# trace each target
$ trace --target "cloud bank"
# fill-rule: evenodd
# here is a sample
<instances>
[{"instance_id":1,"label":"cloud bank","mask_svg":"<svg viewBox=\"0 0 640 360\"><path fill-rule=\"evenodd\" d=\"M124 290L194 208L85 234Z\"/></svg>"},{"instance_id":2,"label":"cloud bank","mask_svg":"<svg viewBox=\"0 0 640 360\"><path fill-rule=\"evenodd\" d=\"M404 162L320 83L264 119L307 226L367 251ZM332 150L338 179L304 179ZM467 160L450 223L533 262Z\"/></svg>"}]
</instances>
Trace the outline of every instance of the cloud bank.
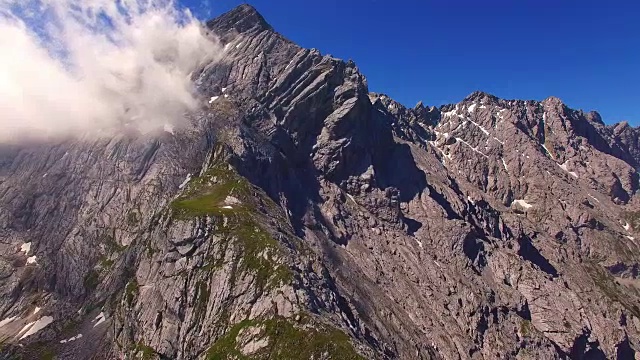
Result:
<instances>
[{"instance_id":1,"label":"cloud bank","mask_svg":"<svg viewBox=\"0 0 640 360\"><path fill-rule=\"evenodd\" d=\"M173 123L198 104L191 79L191 73L214 59L221 51L216 40L206 34L201 25L187 10L180 9L170 0L0 0L0 141L16 141L23 137L45 137L84 133L108 133L110 129L122 126L133 126L144 132L167 123Z\"/></svg>"}]
</instances>

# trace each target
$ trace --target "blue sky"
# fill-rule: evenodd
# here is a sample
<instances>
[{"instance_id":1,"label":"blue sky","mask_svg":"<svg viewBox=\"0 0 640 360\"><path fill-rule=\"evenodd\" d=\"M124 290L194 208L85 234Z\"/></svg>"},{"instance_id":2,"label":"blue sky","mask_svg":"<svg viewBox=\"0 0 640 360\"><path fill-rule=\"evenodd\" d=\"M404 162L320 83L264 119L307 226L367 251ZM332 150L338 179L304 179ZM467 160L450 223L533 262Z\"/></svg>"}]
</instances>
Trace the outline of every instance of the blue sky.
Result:
<instances>
[{"instance_id":1,"label":"blue sky","mask_svg":"<svg viewBox=\"0 0 640 360\"><path fill-rule=\"evenodd\" d=\"M475 90L483 90L503 98L542 99L552 95L561 98L571 107L599 111L607 123L626 120L637 126L640 120L640 1L552 0L394 0L334 0L312 1L288 0L255 0L249 3L256 7L277 31L304 47L314 47L326 53L345 59L353 59L368 79L370 91L386 93L406 105L412 106L420 100L429 105L457 102ZM182 0L201 17L216 16L244 2L232 0L211 0L210 3Z\"/></svg>"}]
</instances>

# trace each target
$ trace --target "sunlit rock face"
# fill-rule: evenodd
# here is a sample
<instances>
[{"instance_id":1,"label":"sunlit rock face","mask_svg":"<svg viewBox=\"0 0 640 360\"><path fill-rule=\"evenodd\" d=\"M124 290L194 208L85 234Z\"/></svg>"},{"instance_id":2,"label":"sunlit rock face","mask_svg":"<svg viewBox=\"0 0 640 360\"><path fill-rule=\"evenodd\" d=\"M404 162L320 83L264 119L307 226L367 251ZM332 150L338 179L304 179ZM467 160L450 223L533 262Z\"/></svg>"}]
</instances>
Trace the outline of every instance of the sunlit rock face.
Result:
<instances>
[{"instance_id":1,"label":"sunlit rock face","mask_svg":"<svg viewBox=\"0 0 640 360\"><path fill-rule=\"evenodd\" d=\"M198 108L156 130L144 133L127 127L110 137L71 137L53 142L36 141L0 146L0 334L3 357L78 359L135 357L169 359L496 359L634 358L640 337L638 280L640 208L637 197L639 160L638 131L627 124L605 125L597 114L571 110L555 97L540 101L504 100L478 91L457 104L407 108L383 94L372 94L356 65L297 46L280 35L251 6L243 5L205 24L219 39L223 54L191 75L200 99Z\"/></svg>"}]
</instances>

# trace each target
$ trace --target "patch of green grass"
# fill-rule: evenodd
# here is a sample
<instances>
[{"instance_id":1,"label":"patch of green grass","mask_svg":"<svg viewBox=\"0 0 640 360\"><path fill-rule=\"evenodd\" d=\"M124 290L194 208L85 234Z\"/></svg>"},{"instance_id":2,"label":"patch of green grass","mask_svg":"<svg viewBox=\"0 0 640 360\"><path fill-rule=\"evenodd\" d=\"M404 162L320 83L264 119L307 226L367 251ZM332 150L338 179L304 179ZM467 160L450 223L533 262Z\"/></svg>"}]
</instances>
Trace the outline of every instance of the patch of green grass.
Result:
<instances>
[{"instance_id":1,"label":"patch of green grass","mask_svg":"<svg viewBox=\"0 0 640 360\"><path fill-rule=\"evenodd\" d=\"M640 229L640 211L628 211L630 212L625 212L624 215L625 220L629 223L633 230Z\"/></svg>"},{"instance_id":2,"label":"patch of green grass","mask_svg":"<svg viewBox=\"0 0 640 360\"><path fill-rule=\"evenodd\" d=\"M56 354L50 349L44 349L41 355L41 360L54 360L56 356Z\"/></svg>"},{"instance_id":3,"label":"patch of green grass","mask_svg":"<svg viewBox=\"0 0 640 360\"><path fill-rule=\"evenodd\" d=\"M237 248L237 255L233 260L239 274L250 272L256 275L255 284L261 290L272 288L284 283L291 282L293 277L288 267L279 263L282 256L280 245L265 229L258 225L256 207L261 206L271 208L277 206L262 191L254 187L245 179L240 176L226 163L219 163L208 170L204 175L192 179L188 184L183 194L170 204L175 217L183 220L201 216L212 216L216 222L216 235L222 239L221 245L225 251L219 256L214 255L207 258L207 264L200 269L207 271L212 271L222 266L225 252L230 245ZM239 200L240 204L233 204L230 209L224 209L226 196L232 196ZM277 214L275 207L271 212Z\"/></svg>"},{"instance_id":4,"label":"patch of green grass","mask_svg":"<svg viewBox=\"0 0 640 360\"><path fill-rule=\"evenodd\" d=\"M139 217L140 217L137 211L138 210L132 209L127 215L127 222L129 226L136 226L138 225L140 221Z\"/></svg>"},{"instance_id":5,"label":"patch of green grass","mask_svg":"<svg viewBox=\"0 0 640 360\"><path fill-rule=\"evenodd\" d=\"M106 256L102 256L100 259L100 267L103 269L108 269L112 267L114 263L114 260L112 260L108 257Z\"/></svg>"},{"instance_id":6,"label":"patch of green grass","mask_svg":"<svg viewBox=\"0 0 640 360\"><path fill-rule=\"evenodd\" d=\"M598 288L612 301L618 303L626 309L637 318L640 318L640 309L636 303L631 298L631 297L625 294L622 287L616 283L615 279L608 271L597 264L590 264L585 267L588 273Z\"/></svg>"},{"instance_id":7,"label":"patch of green grass","mask_svg":"<svg viewBox=\"0 0 640 360\"><path fill-rule=\"evenodd\" d=\"M139 292L139 286L135 278L130 281L127 284L125 288L125 299L128 306L131 306L133 302L137 296Z\"/></svg>"},{"instance_id":8,"label":"patch of green grass","mask_svg":"<svg viewBox=\"0 0 640 360\"><path fill-rule=\"evenodd\" d=\"M195 315L204 317L206 311L207 303L208 305L210 295L209 286L207 282L202 280L197 282L197 289L196 308Z\"/></svg>"},{"instance_id":9,"label":"patch of green grass","mask_svg":"<svg viewBox=\"0 0 640 360\"><path fill-rule=\"evenodd\" d=\"M134 348L133 350L136 356L139 356L140 359L145 360L150 360L156 358L156 352L153 348L148 346L141 343L137 343Z\"/></svg>"},{"instance_id":10,"label":"patch of green grass","mask_svg":"<svg viewBox=\"0 0 640 360\"><path fill-rule=\"evenodd\" d=\"M268 319L244 320L234 326L209 348L206 355L206 360L240 359L319 359L361 360L365 359L356 352L348 336L341 331L329 326L315 322L309 317L305 316L300 322L296 323L287 318L279 317ZM264 339L268 341L268 345L247 356L243 355L239 348L243 344L237 344L238 336L242 330L251 327L259 329L259 334L251 339L258 340Z\"/></svg>"},{"instance_id":11,"label":"patch of green grass","mask_svg":"<svg viewBox=\"0 0 640 360\"><path fill-rule=\"evenodd\" d=\"M527 320L523 320L520 325L520 332L522 336L528 336L531 334L532 326L531 321Z\"/></svg>"},{"instance_id":12,"label":"patch of green grass","mask_svg":"<svg viewBox=\"0 0 640 360\"><path fill-rule=\"evenodd\" d=\"M277 241L253 221L244 219L231 231L241 249L239 263L240 270L249 271L254 272L256 277L255 282L260 289L271 288L293 281L293 277L289 268L282 264L277 260L281 255Z\"/></svg>"},{"instance_id":13,"label":"patch of green grass","mask_svg":"<svg viewBox=\"0 0 640 360\"><path fill-rule=\"evenodd\" d=\"M83 280L83 284L86 290L91 291L95 290L99 284L100 282L99 276L98 272L92 269L85 276Z\"/></svg>"},{"instance_id":14,"label":"patch of green grass","mask_svg":"<svg viewBox=\"0 0 640 360\"><path fill-rule=\"evenodd\" d=\"M246 198L251 187L247 180L237 175L226 163L221 163L214 166L201 176L192 178L183 194L171 203L171 207L175 216L180 219L187 219L199 216L212 215L220 215L232 213L236 213L244 209L246 205L233 205L233 209L224 209L224 202L227 196L242 197Z\"/></svg>"}]
</instances>

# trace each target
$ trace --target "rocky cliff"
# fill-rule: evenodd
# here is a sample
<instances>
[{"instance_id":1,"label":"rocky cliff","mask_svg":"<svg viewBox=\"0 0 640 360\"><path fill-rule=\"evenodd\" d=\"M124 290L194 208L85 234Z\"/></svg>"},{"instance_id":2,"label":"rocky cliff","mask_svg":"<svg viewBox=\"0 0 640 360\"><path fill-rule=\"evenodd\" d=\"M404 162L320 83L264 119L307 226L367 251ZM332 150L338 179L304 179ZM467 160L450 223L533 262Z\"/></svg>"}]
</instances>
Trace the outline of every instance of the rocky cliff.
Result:
<instances>
[{"instance_id":1,"label":"rocky cliff","mask_svg":"<svg viewBox=\"0 0 640 360\"><path fill-rule=\"evenodd\" d=\"M112 138L78 137L48 142L0 146L0 359L495 359L633 359L640 350L639 204L640 130L627 124L605 125L597 114L568 109L557 97L539 101L504 100L478 91L457 104L409 109L381 94L372 94L356 65L297 46L279 34L251 7L245 4L205 24L224 44L224 56L193 76L202 96L202 109L186 116L178 126L146 135L126 130Z\"/></svg>"}]
</instances>

